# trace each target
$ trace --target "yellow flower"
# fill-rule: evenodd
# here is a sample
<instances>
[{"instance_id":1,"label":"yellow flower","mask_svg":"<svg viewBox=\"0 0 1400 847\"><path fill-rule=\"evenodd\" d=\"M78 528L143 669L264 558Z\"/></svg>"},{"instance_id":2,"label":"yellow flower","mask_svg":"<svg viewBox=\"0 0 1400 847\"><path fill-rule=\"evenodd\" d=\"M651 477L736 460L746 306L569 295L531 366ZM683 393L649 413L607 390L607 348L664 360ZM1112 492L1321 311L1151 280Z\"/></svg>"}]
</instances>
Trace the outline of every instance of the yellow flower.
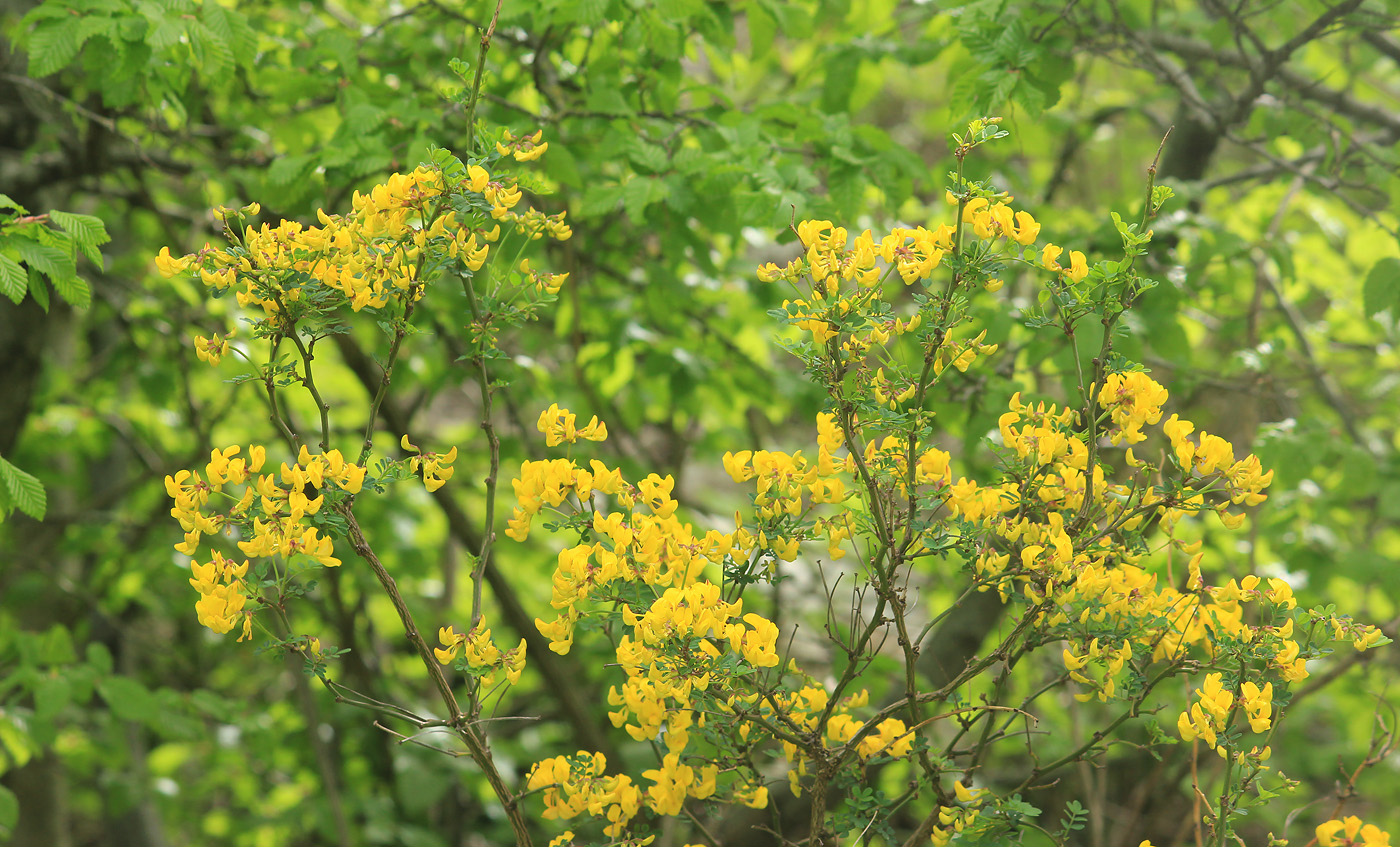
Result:
<instances>
[{"instance_id":1,"label":"yellow flower","mask_svg":"<svg viewBox=\"0 0 1400 847\"><path fill-rule=\"evenodd\" d=\"M163 278L170 278L187 270L193 260L192 256L187 256L177 259L171 256L169 247L162 247L155 261L157 267Z\"/></svg>"},{"instance_id":2,"label":"yellow flower","mask_svg":"<svg viewBox=\"0 0 1400 847\"><path fill-rule=\"evenodd\" d=\"M1084 254L1079 251L1071 251L1070 255L1071 259L1071 264L1068 275L1071 280L1076 283L1080 282L1088 275L1089 271Z\"/></svg>"},{"instance_id":3,"label":"yellow flower","mask_svg":"<svg viewBox=\"0 0 1400 847\"><path fill-rule=\"evenodd\" d=\"M1015 215L1015 225L1010 232L1011 239L1024 246L1030 246L1036 239L1042 226L1026 211L1017 211Z\"/></svg>"},{"instance_id":4,"label":"yellow flower","mask_svg":"<svg viewBox=\"0 0 1400 847\"><path fill-rule=\"evenodd\" d=\"M1345 847L1350 844L1356 847L1388 847L1390 840L1390 834L1372 824L1363 824L1363 821L1355 816L1349 816L1344 819L1328 821L1318 826L1315 831L1317 842L1320 847Z\"/></svg>"},{"instance_id":5,"label":"yellow flower","mask_svg":"<svg viewBox=\"0 0 1400 847\"><path fill-rule=\"evenodd\" d=\"M1255 683L1247 681L1241 687L1241 703L1245 709L1252 731L1259 733L1265 732L1271 727L1272 691L1272 683L1266 683L1262 690Z\"/></svg>"}]
</instances>

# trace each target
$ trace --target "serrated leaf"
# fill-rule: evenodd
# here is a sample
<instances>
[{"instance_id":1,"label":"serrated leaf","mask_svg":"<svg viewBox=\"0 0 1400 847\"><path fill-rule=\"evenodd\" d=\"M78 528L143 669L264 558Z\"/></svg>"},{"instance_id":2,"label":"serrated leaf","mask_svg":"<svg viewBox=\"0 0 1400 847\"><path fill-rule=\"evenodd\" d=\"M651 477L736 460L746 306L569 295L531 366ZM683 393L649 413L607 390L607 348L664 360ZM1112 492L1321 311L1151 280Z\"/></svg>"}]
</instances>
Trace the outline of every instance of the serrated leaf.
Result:
<instances>
[{"instance_id":1,"label":"serrated leaf","mask_svg":"<svg viewBox=\"0 0 1400 847\"><path fill-rule=\"evenodd\" d=\"M77 309L87 309L91 303L91 293L88 284L77 275L70 276L50 276L50 282L62 300Z\"/></svg>"},{"instance_id":2,"label":"serrated leaf","mask_svg":"<svg viewBox=\"0 0 1400 847\"><path fill-rule=\"evenodd\" d=\"M43 280L43 276L36 272L32 272L29 277L28 284L29 293L46 313L49 309L50 302L48 289Z\"/></svg>"},{"instance_id":3,"label":"serrated leaf","mask_svg":"<svg viewBox=\"0 0 1400 847\"><path fill-rule=\"evenodd\" d=\"M580 0L573 4L572 16L573 22L583 26L594 26L601 23L605 20L610 0Z\"/></svg>"},{"instance_id":4,"label":"serrated leaf","mask_svg":"<svg viewBox=\"0 0 1400 847\"><path fill-rule=\"evenodd\" d=\"M27 214L27 210L16 202L6 194L0 193L0 209L14 209L18 214L22 215Z\"/></svg>"},{"instance_id":5,"label":"serrated leaf","mask_svg":"<svg viewBox=\"0 0 1400 847\"><path fill-rule=\"evenodd\" d=\"M621 91L614 87L605 85L591 88L587 97L586 106L588 110L608 115L621 115L630 114L632 109Z\"/></svg>"},{"instance_id":6,"label":"serrated leaf","mask_svg":"<svg viewBox=\"0 0 1400 847\"><path fill-rule=\"evenodd\" d=\"M584 218L591 218L613 212L622 196L622 190L620 186L603 184L594 184L587 189L579 206L578 215Z\"/></svg>"},{"instance_id":7,"label":"serrated leaf","mask_svg":"<svg viewBox=\"0 0 1400 847\"><path fill-rule=\"evenodd\" d=\"M654 173L659 173L667 169L669 164L667 153L663 147L637 138L629 149L630 159L639 166Z\"/></svg>"},{"instance_id":8,"label":"serrated leaf","mask_svg":"<svg viewBox=\"0 0 1400 847\"><path fill-rule=\"evenodd\" d=\"M23 267L13 260L0 254L0 292L17 304L22 301L28 288L28 276Z\"/></svg>"},{"instance_id":9,"label":"serrated leaf","mask_svg":"<svg viewBox=\"0 0 1400 847\"><path fill-rule=\"evenodd\" d=\"M197 20L189 22L187 28L192 48L202 64L202 74L207 80L218 80L233 66L235 59L230 45L221 38L202 22Z\"/></svg>"},{"instance_id":10,"label":"serrated leaf","mask_svg":"<svg viewBox=\"0 0 1400 847\"><path fill-rule=\"evenodd\" d=\"M653 177L635 177L623 186L622 197L624 208L628 216L635 224L643 224L645 211L657 197L655 189L660 183Z\"/></svg>"},{"instance_id":11,"label":"serrated leaf","mask_svg":"<svg viewBox=\"0 0 1400 847\"><path fill-rule=\"evenodd\" d=\"M1392 309L1400 303L1400 259L1393 257L1386 257L1376 262L1368 273L1363 285L1363 300L1365 312L1368 317L1388 308Z\"/></svg>"},{"instance_id":12,"label":"serrated leaf","mask_svg":"<svg viewBox=\"0 0 1400 847\"><path fill-rule=\"evenodd\" d=\"M257 36L242 15L221 5L215 0L206 0L202 14L202 21L209 30L229 47L236 62L241 65L249 65L256 54Z\"/></svg>"},{"instance_id":13,"label":"serrated leaf","mask_svg":"<svg viewBox=\"0 0 1400 847\"><path fill-rule=\"evenodd\" d=\"M296 155L294 156L285 156L274 161L267 170L266 177L271 184L277 186L285 186L290 184L309 168L311 161L311 155Z\"/></svg>"},{"instance_id":14,"label":"serrated leaf","mask_svg":"<svg viewBox=\"0 0 1400 847\"><path fill-rule=\"evenodd\" d=\"M4 485L15 507L36 520L42 520L46 511L46 494L39 480L0 457L0 484Z\"/></svg>"},{"instance_id":15,"label":"serrated leaf","mask_svg":"<svg viewBox=\"0 0 1400 847\"><path fill-rule=\"evenodd\" d=\"M73 260L67 251L54 246L48 246L22 239L14 243L23 260L32 267L51 277L63 276L68 277L77 274Z\"/></svg>"},{"instance_id":16,"label":"serrated leaf","mask_svg":"<svg viewBox=\"0 0 1400 847\"><path fill-rule=\"evenodd\" d=\"M28 40L29 64L28 72L31 77L40 78L55 73L70 64L77 55L87 35L67 20L60 20L39 27Z\"/></svg>"},{"instance_id":17,"label":"serrated leaf","mask_svg":"<svg viewBox=\"0 0 1400 847\"><path fill-rule=\"evenodd\" d=\"M84 215L55 210L50 212L50 219L71 236L76 247L95 264L102 267L102 260L100 252L96 250L96 246L109 242L110 238L101 219L94 216Z\"/></svg>"},{"instance_id":18,"label":"serrated leaf","mask_svg":"<svg viewBox=\"0 0 1400 847\"><path fill-rule=\"evenodd\" d=\"M152 24L145 37L146 42L153 50L160 51L177 44L185 31L185 27L178 17L157 14L154 18L148 14L146 19Z\"/></svg>"},{"instance_id":19,"label":"serrated leaf","mask_svg":"<svg viewBox=\"0 0 1400 847\"><path fill-rule=\"evenodd\" d=\"M376 129L390 117L390 113L386 110L367 103L361 103L352 107L345 112L343 119L343 130L354 136L362 136Z\"/></svg>"}]
</instances>

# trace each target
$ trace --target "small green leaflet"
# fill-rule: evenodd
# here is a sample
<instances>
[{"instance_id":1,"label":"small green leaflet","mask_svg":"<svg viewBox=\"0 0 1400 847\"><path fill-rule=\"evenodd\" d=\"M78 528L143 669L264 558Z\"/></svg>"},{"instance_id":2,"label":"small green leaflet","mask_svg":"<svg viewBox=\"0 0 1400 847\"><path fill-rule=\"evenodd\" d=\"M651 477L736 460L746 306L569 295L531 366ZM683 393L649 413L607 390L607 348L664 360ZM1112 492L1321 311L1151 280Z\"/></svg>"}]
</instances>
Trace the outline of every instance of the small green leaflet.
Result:
<instances>
[{"instance_id":1,"label":"small green leaflet","mask_svg":"<svg viewBox=\"0 0 1400 847\"><path fill-rule=\"evenodd\" d=\"M0 486L4 487L12 504L25 514L37 520L42 520L46 511L46 494L42 485L37 478L27 473L0 457Z\"/></svg>"},{"instance_id":2,"label":"small green leaflet","mask_svg":"<svg viewBox=\"0 0 1400 847\"><path fill-rule=\"evenodd\" d=\"M10 258L0 253L0 292L17 304L22 301L28 288L28 277L23 267Z\"/></svg>"},{"instance_id":3,"label":"small green leaflet","mask_svg":"<svg viewBox=\"0 0 1400 847\"><path fill-rule=\"evenodd\" d=\"M60 211L50 211L49 218L69 235L78 249L99 268L104 267L101 254L97 247L111 240L102 221L97 217Z\"/></svg>"},{"instance_id":4,"label":"small green leaflet","mask_svg":"<svg viewBox=\"0 0 1400 847\"><path fill-rule=\"evenodd\" d=\"M1393 257L1385 257L1376 262L1367 275L1363 285L1363 301L1365 311L1368 317L1390 308L1394 314L1395 307L1400 303L1400 259Z\"/></svg>"}]
</instances>

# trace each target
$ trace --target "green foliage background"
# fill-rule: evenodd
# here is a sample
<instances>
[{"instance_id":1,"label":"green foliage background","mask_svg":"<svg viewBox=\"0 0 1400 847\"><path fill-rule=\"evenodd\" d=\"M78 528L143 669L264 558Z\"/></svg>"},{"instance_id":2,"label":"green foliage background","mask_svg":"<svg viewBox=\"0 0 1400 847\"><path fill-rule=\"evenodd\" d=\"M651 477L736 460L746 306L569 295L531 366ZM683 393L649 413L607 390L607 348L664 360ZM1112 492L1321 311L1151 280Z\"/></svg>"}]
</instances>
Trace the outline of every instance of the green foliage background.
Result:
<instances>
[{"instance_id":1,"label":"green foliage background","mask_svg":"<svg viewBox=\"0 0 1400 847\"><path fill-rule=\"evenodd\" d=\"M1158 228L1148 270L1160 279L1123 345L1173 391L1172 407L1277 470L1270 500L1252 519L1248 542L1205 534L1215 572L1286 572L1304 604L1331 602L1395 636L1400 577L1400 378L1400 246L1395 239L1400 96L1397 2L1014 2L506 0L491 48L480 118L550 141L534 194L545 211L567 210L576 235L546 257L571 280L550 316L513 337L504 468L539 452L533 416L551 401L608 421L613 463L675 475L696 521L731 510L734 493L716 474L724 449L799 446L821 399L772 344L779 294L753 280L755 265L794 254L790 220L829 217L853 228L942 217L948 131L975 114L1004 114L1012 138L976 161L1065 244L1110 251L1117 241L1108 210L1136 211L1147 167L1170 125L1159 175L1180 197ZM0 832L18 844L467 844L500 842L507 830L467 763L399 740L310 686L300 669L198 627L161 479L223 445L268 439L265 411L255 396L195 361L189 337L232 327L226 305L152 268L159 246L186 253L216 239L208 207L261 202L264 221L347 208L352 191L425 160L429 145L468 146L463 77L493 7L483 2L48 0L0 4L0 433L0 643ZM463 552L481 532L482 435L471 427L478 397L454 361L465 345L460 318L430 299L385 424L427 442L462 445L457 478L438 495L374 505L362 519L425 620L445 618L469 596ZM1261 812L1251 845L1271 830L1304 841L1336 804L1334 784L1362 764L1379 722L1394 728L1395 650L1335 657L1318 667L1273 746L1279 767L1304 787ZM493 616L531 641L531 670L510 708L545 720L502 732L495 743L508 767L584 747L627 758L605 715L605 655L552 656L530 623L545 611L554 551L539 539L498 545ZM1052 814L1073 797L1104 813L1083 834L1084 844L1186 843L1191 806L1186 756L1156 762L1122 746L1036 798ZM418 703L425 695L391 610L366 575L349 566L328 574L298 623L327 643L350 648L338 672L383 699ZM1013 308L984 316L1003 352L934 404L969 472L991 466L981 442L1013 390L1060 397L1075 370L1067 348L1025 332ZM352 409L376 378L374 351L343 335L321 389ZM1358 781L1346 811L1400 826L1400 772L1384 754ZM928 649L975 650L993 615L951 618ZM1087 706L1047 729L1073 743L1096 718ZM1001 303L1028 306L1029 282L1010 278ZM931 574L927 591L952 593L957 578ZM47 488L47 509L19 476L27 471ZM366 423L347 414L336 428L352 434Z\"/></svg>"}]
</instances>

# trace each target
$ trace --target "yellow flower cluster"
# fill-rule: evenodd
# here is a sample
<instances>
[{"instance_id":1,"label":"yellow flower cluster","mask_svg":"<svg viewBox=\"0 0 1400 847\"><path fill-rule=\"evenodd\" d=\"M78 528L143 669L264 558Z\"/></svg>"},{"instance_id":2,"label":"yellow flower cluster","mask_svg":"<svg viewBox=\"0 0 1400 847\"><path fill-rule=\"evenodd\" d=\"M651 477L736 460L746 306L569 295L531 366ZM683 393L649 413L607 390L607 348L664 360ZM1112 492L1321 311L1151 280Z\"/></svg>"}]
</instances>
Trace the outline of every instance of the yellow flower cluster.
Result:
<instances>
[{"instance_id":1,"label":"yellow flower cluster","mask_svg":"<svg viewBox=\"0 0 1400 847\"><path fill-rule=\"evenodd\" d=\"M1106 702L1114 696L1116 688L1115 678L1123 669L1133 655L1132 645L1128 640L1124 640L1121 647L1116 650L1100 646L1100 638L1094 638L1082 655L1075 655L1070 649L1065 649L1062 655L1065 666L1072 680L1090 686L1094 691L1075 694L1076 699L1084 703L1097 694L1099 701ZM1086 676L1087 666L1091 661L1103 665L1105 672L1102 679Z\"/></svg>"},{"instance_id":2,"label":"yellow flower cluster","mask_svg":"<svg viewBox=\"0 0 1400 847\"><path fill-rule=\"evenodd\" d=\"M963 208L962 221L972 225L973 231L980 239L991 241L1003 236L1023 247L1033 244L1038 236L1041 227L1028 212L1014 211L1003 202L992 203L987 197L975 197L968 200Z\"/></svg>"},{"instance_id":3,"label":"yellow flower cluster","mask_svg":"<svg viewBox=\"0 0 1400 847\"><path fill-rule=\"evenodd\" d=\"M1070 251L1070 265L1067 269L1059 264L1058 259L1063 253L1063 248L1053 244L1046 244L1041 253L1041 266L1071 280L1074 284L1080 282L1088 276L1089 270L1085 255L1079 251Z\"/></svg>"},{"instance_id":4,"label":"yellow flower cluster","mask_svg":"<svg viewBox=\"0 0 1400 847\"><path fill-rule=\"evenodd\" d=\"M548 142L541 142L542 136L542 129L532 134L516 137L508 129L504 135L504 140L496 142L496 150L502 156L511 155L517 161L522 162L533 161L539 158L546 152L549 146Z\"/></svg>"},{"instance_id":5,"label":"yellow flower cluster","mask_svg":"<svg viewBox=\"0 0 1400 847\"><path fill-rule=\"evenodd\" d=\"M410 469L416 474L420 475L427 491L432 492L438 490L453 476L455 469L450 466L457 456L457 447L453 447L445 454L425 452L410 442L407 433L401 437L400 445L403 450L416 453L409 461Z\"/></svg>"},{"instance_id":6,"label":"yellow flower cluster","mask_svg":"<svg viewBox=\"0 0 1400 847\"><path fill-rule=\"evenodd\" d=\"M588 425L580 429L576 425L576 416L567 410L561 408L556 404L552 404L549 408L542 412L537 421L537 430L546 435L546 445L557 446L563 443L576 443L579 438L597 442L605 441L608 435L606 425L599 422L596 416L592 417Z\"/></svg>"},{"instance_id":7,"label":"yellow flower cluster","mask_svg":"<svg viewBox=\"0 0 1400 847\"><path fill-rule=\"evenodd\" d=\"M683 762L677 753L669 753L663 756L659 767L642 771L642 777L654 783L643 792L628 775L605 776L606 760L603 754L580 751L573 757L558 756L538 762L530 772L527 783L529 790L543 790L544 819L569 819L584 813L594 816L604 816L609 822L603 831L607 835L617 839L644 805L661 815L679 815L686 798L704 799L714 795L719 768L713 765L694 767ZM649 843L650 838L636 843Z\"/></svg>"},{"instance_id":8,"label":"yellow flower cluster","mask_svg":"<svg viewBox=\"0 0 1400 847\"><path fill-rule=\"evenodd\" d=\"M914 735L900 719L888 718L873 726L853 716L852 712L868 705L869 691L863 690L836 702L827 718L823 736L825 748L836 750L854 743L854 751L861 761L880 755L896 758L907 757L913 749ZM826 688L808 679L802 687L765 697L757 694L735 695L718 704L719 708L739 722L739 736L750 743L751 720L778 721L807 733L818 733L820 719L830 703L830 695ZM781 743L788 762L787 776L791 790L798 797L803 791L801 779L810 774L810 761L805 752L790 740L783 739ZM766 804L766 791L762 802L749 802L759 808Z\"/></svg>"},{"instance_id":9,"label":"yellow flower cluster","mask_svg":"<svg viewBox=\"0 0 1400 847\"><path fill-rule=\"evenodd\" d=\"M886 262L893 265L906 285L921 279L927 279L939 265L943 256L952 249L953 227L944 225L931 231L921 226L913 229L895 227L883 238L876 252Z\"/></svg>"},{"instance_id":10,"label":"yellow flower cluster","mask_svg":"<svg viewBox=\"0 0 1400 847\"><path fill-rule=\"evenodd\" d=\"M953 838L977 823L983 807L990 793L984 788L971 789L961 781L954 781L954 795L958 804L940 808L938 814L939 826L935 827L930 835L930 843L936 847L942 847L950 842Z\"/></svg>"},{"instance_id":11,"label":"yellow flower cluster","mask_svg":"<svg viewBox=\"0 0 1400 847\"><path fill-rule=\"evenodd\" d=\"M239 641L251 638L252 614L242 614L249 592L245 577L250 563L246 560L238 566L215 551L210 562L202 565L192 560L191 565L192 578L188 581L201 595L195 606L199 623L219 634L227 634L235 625L239 617L243 618L242 631Z\"/></svg>"},{"instance_id":12,"label":"yellow flower cluster","mask_svg":"<svg viewBox=\"0 0 1400 847\"><path fill-rule=\"evenodd\" d=\"M317 211L321 226L306 227L295 221L245 228L241 255L207 248L198 255L171 261L165 248L157 262L163 275L170 276L197 262L203 283L219 293L236 287L239 305L259 307L272 318L304 297L297 278L284 278L285 270L307 275L329 289L340 292L354 310L384 307L392 297L416 299L423 293L417 277L422 253L431 240L435 248L461 259L472 271L480 268L488 255L486 242L498 237L498 230L478 232L457 226L455 211L435 215L434 200L445 192L442 172L422 166L409 174L395 174L367 194L353 193L351 214L343 216ZM471 167L464 187L481 194L489 184L489 174L478 166Z\"/></svg>"},{"instance_id":13,"label":"yellow flower cluster","mask_svg":"<svg viewBox=\"0 0 1400 847\"><path fill-rule=\"evenodd\" d=\"M1173 415L1161 426L1170 441L1175 458L1183 470L1192 470L1203 479L1215 474L1226 483L1225 492L1233 504L1256 505L1266 499L1262 492L1272 481L1273 471L1264 472L1258 459L1252 454L1236 463L1231 443L1218 436L1203 432L1199 435L1199 446L1188 438L1196 427L1190 422ZM1217 509L1221 520L1227 527L1234 528L1242 521L1242 516L1227 514L1223 504Z\"/></svg>"},{"instance_id":14,"label":"yellow flower cluster","mask_svg":"<svg viewBox=\"0 0 1400 847\"><path fill-rule=\"evenodd\" d=\"M847 496L846 481L841 477L854 471L854 460L849 456L837 458L834 453L843 446L843 433L831 414L823 412L817 416L818 457L814 464L799 452L792 454L779 451L754 451L726 452L722 458L724 469L736 483L755 482L753 503L761 528L756 538L740 527L732 536L734 547L743 550L771 550L778 561L796 561L800 544L809 531L796 523L812 504L840 504ZM830 557L839 558L846 554L839 545L851 535L847 521L819 521L818 528L826 535Z\"/></svg>"},{"instance_id":15,"label":"yellow flower cluster","mask_svg":"<svg viewBox=\"0 0 1400 847\"><path fill-rule=\"evenodd\" d=\"M235 333L231 331L226 335L215 333L209 338L197 335L193 338L196 354L199 359L213 366L217 366L229 350L228 338L232 337Z\"/></svg>"},{"instance_id":16,"label":"yellow flower cluster","mask_svg":"<svg viewBox=\"0 0 1400 847\"><path fill-rule=\"evenodd\" d=\"M672 752L664 756L660 768L644 770L642 776L656 784L647 789L647 805L659 815L679 815L686 798L706 799L715 793L718 767L713 764L694 768L681 762L678 753Z\"/></svg>"},{"instance_id":17,"label":"yellow flower cluster","mask_svg":"<svg viewBox=\"0 0 1400 847\"><path fill-rule=\"evenodd\" d=\"M569 273L548 273L532 268L531 260L527 258L521 261L519 268L520 272L530 286L538 292L546 292L556 295L569 276Z\"/></svg>"},{"instance_id":18,"label":"yellow flower cluster","mask_svg":"<svg viewBox=\"0 0 1400 847\"><path fill-rule=\"evenodd\" d=\"M856 750L862 761L881 754L896 758L906 757L912 749L913 735L901 720L894 718L886 718L878 724L873 732L867 734L857 743ZM827 738L839 746L849 743L866 728L867 724L847 714L833 714L827 725Z\"/></svg>"},{"instance_id":19,"label":"yellow flower cluster","mask_svg":"<svg viewBox=\"0 0 1400 847\"><path fill-rule=\"evenodd\" d=\"M1390 847L1390 834L1373 824L1366 824L1355 816L1349 816L1344 819L1333 819L1317 826L1315 832L1318 847Z\"/></svg>"},{"instance_id":20,"label":"yellow flower cluster","mask_svg":"<svg viewBox=\"0 0 1400 847\"><path fill-rule=\"evenodd\" d=\"M843 334L841 349L858 356L875 344L886 344L892 334L901 335L919 328L923 317L917 314L907 321L873 313L868 307L880 298L880 283L893 271L907 285L928 282L946 254L953 250L958 229L946 223L932 229L896 227L878 239L867 229L852 240L847 230L826 220L804 220L795 227L806 254L783 267L768 262L757 270L758 279L765 282L794 282L808 276L812 283L810 296L782 303L793 324L811 333L819 346ZM990 244L1004 238L1006 247L1018 252L1035 242L1041 227L1026 211L1014 211L1004 203L976 196L964 204L962 219L977 237ZM970 343L957 350L939 350L937 372L952 363L964 371L976 356ZM904 385L878 400L893 405L910 399L914 392ZM989 345L982 353L991 353L996 345Z\"/></svg>"},{"instance_id":21,"label":"yellow flower cluster","mask_svg":"<svg viewBox=\"0 0 1400 847\"><path fill-rule=\"evenodd\" d=\"M592 525L600 540L591 544L578 544L559 553L550 604L561 613L552 623L536 622L540 632L551 639L551 649L563 655L570 649L575 625L583 613L580 603L609 589L616 582L634 582L662 588L694 585L707 563L718 563L734 548L731 537L712 529L701 538L696 538L690 526L673 517L676 501L662 498L662 492L669 492L669 477L663 480L653 475L638 486L617 490L619 503L632 510L647 485L658 502L649 514L633 510L630 514L593 512ZM571 467L570 473L588 474ZM592 490L605 493L596 483Z\"/></svg>"},{"instance_id":22,"label":"yellow flower cluster","mask_svg":"<svg viewBox=\"0 0 1400 847\"><path fill-rule=\"evenodd\" d=\"M491 630L479 622L476 628L465 634L457 633L452 626L439 628L439 638L442 648L434 648L434 653L440 664L449 665L455 661L460 651L467 668L475 676L479 678L482 686L489 687L494 683L496 672L504 670L507 681L513 685L517 683L526 663L526 641L523 637L516 648L502 651L492 641Z\"/></svg>"},{"instance_id":23,"label":"yellow flower cluster","mask_svg":"<svg viewBox=\"0 0 1400 847\"><path fill-rule=\"evenodd\" d=\"M1034 406L1022 402L1020 392L1016 392L1008 402L1009 411L999 416L998 425L1003 445L1015 451L1018 458L1028 463L1031 470L1058 463L1064 468L1082 471L1087 467L1087 450L1072 427L1075 417L1074 411L1067 408L1061 411L1053 404L1047 408L1043 402Z\"/></svg>"},{"instance_id":24,"label":"yellow flower cluster","mask_svg":"<svg viewBox=\"0 0 1400 847\"><path fill-rule=\"evenodd\" d=\"M1223 732L1230 723L1231 713L1237 708L1243 710L1252 731L1256 733L1267 732L1271 726L1273 692L1271 683L1266 683L1262 689L1253 681L1244 681L1239 688L1239 700L1237 705L1235 692L1224 687L1222 673L1207 674L1203 685L1197 691L1197 702L1179 716L1177 727L1184 740L1191 741L1199 738L1223 757L1228 755L1227 749L1218 744L1218 734ZM1267 758L1267 747L1260 754L1262 758Z\"/></svg>"},{"instance_id":25,"label":"yellow flower cluster","mask_svg":"<svg viewBox=\"0 0 1400 847\"><path fill-rule=\"evenodd\" d=\"M736 481L754 483L757 530L750 532L738 515L734 532L707 531L701 538L675 518L674 480L653 474L634 485L595 459L587 471L565 458L524 463L514 484L518 502L509 533L518 540L527 537L534 516L547 507L584 516L592 538L559 553L551 603L561 614L552 622L536 621L556 652L568 652L577 623L586 615L617 616L626 628L614 649L625 680L609 689L610 719L633 738L660 744L661 765L641 775L653 783L640 802L660 814L677 814L686 798L704 799L717 792L718 766L686 761L693 739L715 713L725 715L748 745L759 744L751 730L781 723L823 733L833 749L849 744L861 760L877 755L907 756L914 737L901 720L890 718L869 727L851 714L866 698L847 698L822 725L828 692L810 680L797 692L781 688L770 697L760 693L759 674L779 666L777 625L761 615L744 613L742 600L726 601L719 585L701 578L706 565L743 561L765 550L793 560L803 530L793 522L810 504L842 501L846 488L839 475L851 472L851 459L836 455L844 446L842 431L829 413L817 419L818 457L767 451L726 454L723 464ZM633 783L626 777L603 777L600 760L555 758L538 764L531 787L551 787L544 802L555 816L606 815L613 826L636 812ZM538 427L552 446L607 433L601 422L578 428L574 415L553 405L540 416ZM768 803L767 787L741 774L724 791L734 801L761 808ZM809 767L804 754L789 742L785 744L796 782ZM837 541L850 536L849 521L825 528ZM594 501L597 495L610 496L620 511L610 511ZM589 598L612 600L612 609L589 609ZM790 537L766 532L784 522L795 529Z\"/></svg>"},{"instance_id":26,"label":"yellow flower cluster","mask_svg":"<svg viewBox=\"0 0 1400 847\"><path fill-rule=\"evenodd\" d=\"M196 269L205 286L220 293L234 289L240 306L261 308L268 318L298 313L298 304L313 298L306 280L336 294L355 311L385 308L391 301L412 302L422 297L425 281L419 276L429 255L456 258L471 272L479 271L488 259L491 243L500 239L501 227L468 226L446 202L447 194L464 194L471 205L497 221L517 226L528 240L547 236L564 241L572 235L563 213L548 216L536 210L515 211L523 196L513 178L492 174L480 165L468 165L459 178L449 180L439 168L423 166L407 174L397 172L365 194L354 192L351 213L336 216L318 209L319 227L290 221L245 228L234 250L217 250L207 246L198 253L176 258L164 247L156 259L157 268L166 278ZM522 162L537 159L549 147L538 134L507 139L500 152ZM543 274L525 267L525 276L540 290L557 291L568 275ZM197 341L197 350L211 350L215 342ZM242 211L257 214L256 203Z\"/></svg>"},{"instance_id":27,"label":"yellow flower cluster","mask_svg":"<svg viewBox=\"0 0 1400 847\"><path fill-rule=\"evenodd\" d=\"M1160 421L1162 404L1167 400L1168 391L1142 372L1108 374L1097 398L1100 406L1109 410L1115 427L1110 436L1113 444L1117 445L1124 441L1130 444L1141 442L1147 437L1141 432L1144 425L1154 425Z\"/></svg>"},{"instance_id":28,"label":"yellow flower cluster","mask_svg":"<svg viewBox=\"0 0 1400 847\"><path fill-rule=\"evenodd\" d=\"M296 555L306 555L325 567L339 566L332 540L304 519L317 513L325 502L322 490L329 481L350 495L361 490L367 469L346 461L338 450L312 455L303 445L296 465L281 464L279 474L259 474L267 457L263 446L250 446L247 458L239 457L240 446L212 450L202 478L197 471L182 470L165 478L166 491L175 503L170 514L179 521L186 537L174 549L195 558L204 535L217 535L231 525L238 525L244 538L236 543L246 557L282 557L285 561ZM204 565L191 563L196 576L191 581L202 595L198 608L201 623L222 634L231 629L233 615L243 609L243 578L248 563L235 567L216 553L212 561ZM219 494L230 504L226 510L206 511L212 495ZM225 487L243 485L243 491L237 497ZM244 620L245 635L251 624Z\"/></svg>"},{"instance_id":29,"label":"yellow flower cluster","mask_svg":"<svg viewBox=\"0 0 1400 847\"><path fill-rule=\"evenodd\" d=\"M627 775L605 776L606 758L602 753L579 751L575 757L559 756L537 762L527 778L527 788L532 791L543 790L544 820L569 819L586 812L595 816L605 816L610 823L603 829L606 835L616 838L641 809L643 798L642 790Z\"/></svg>"},{"instance_id":30,"label":"yellow flower cluster","mask_svg":"<svg viewBox=\"0 0 1400 847\"><path fill-rule=\"evenodd\" d=\"M673 752L683 751L689 740L689 728L697 717L688 707L694 693L707 691L712 684L727 685L731 680L719 667L725 648L755 668L772 668L780 662L776 650L778 627L759 614L742 614L742 601L723 603L719 586L708 582L697 582L685 587L671 586L639 616L630 606L623 606L623 620L633 631L623 635L616 648L617 660L629 677L621 690L612 687L608 703L619 708L609 714L614 726L623 727L637 741L657 737L665 723L664 744Z\"/></svg>"}]
</instances>

